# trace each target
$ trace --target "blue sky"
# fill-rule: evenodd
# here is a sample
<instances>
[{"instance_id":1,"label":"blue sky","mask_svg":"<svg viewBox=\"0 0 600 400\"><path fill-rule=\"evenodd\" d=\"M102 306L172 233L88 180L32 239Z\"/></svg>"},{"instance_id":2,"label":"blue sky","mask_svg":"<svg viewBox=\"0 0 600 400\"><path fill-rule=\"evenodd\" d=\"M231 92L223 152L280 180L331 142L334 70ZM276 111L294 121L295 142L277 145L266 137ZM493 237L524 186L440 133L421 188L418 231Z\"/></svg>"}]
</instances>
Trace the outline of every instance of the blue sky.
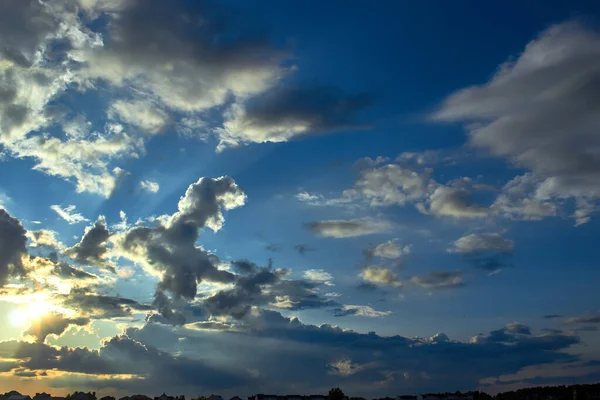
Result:
<instances>
[{"instance_id":1,"label":"blue sky","mask_svg":"<svg viewBox=\"0 0 600 400\"><path fill-rule=\"evenodd\" d=\"M497 5L469 2L233 2L85 0L52 2L27 0L0 4L0 210L0 308L5 328L0 334L0 390L67 392L81 387L104 393L160 392L246 394L258 392L322 392L339 385L349 394L376 396L433 391L480 390L495 392L531 385L597 381L599 304L596 242L600 193L600 122L597 116L600 49L599 6L594 2L507 2Z\"/></svg>"}]
</instances>

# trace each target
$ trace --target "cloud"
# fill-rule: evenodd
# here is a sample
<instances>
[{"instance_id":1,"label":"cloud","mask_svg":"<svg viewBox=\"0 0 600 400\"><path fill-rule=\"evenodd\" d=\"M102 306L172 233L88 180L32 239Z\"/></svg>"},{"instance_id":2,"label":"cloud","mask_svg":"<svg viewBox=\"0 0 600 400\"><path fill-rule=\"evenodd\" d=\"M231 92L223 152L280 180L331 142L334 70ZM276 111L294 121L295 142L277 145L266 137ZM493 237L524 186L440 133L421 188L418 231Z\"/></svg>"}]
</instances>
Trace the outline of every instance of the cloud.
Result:
<instances>
[{"instance_id":1,"label":"cloud","mask_svg":"<svg viewBox=\"0 0 600 400\"><path fill-rule=\"evenodd\" d=\"M438 186L431 194L427 200L428 207L425 212L438 216L442 216L458 218L480 218L489 215L489 208L474 203L472 198L472 192L464 183L466 179L466 183L471 181L468 178L464 178L451 186ZM422 212L426 208L421 208Z\"/></svg>"},{"instance_id":2,"label":"cloud","mask_svg":"<svg viewBox=\"0 0 600 400\"><path fill-rule=\"evenodd\" d=\"M77 206L73 205L70 205L62 209L59 205L52 205L50 208L58 214L62 218L70 224L75 224L90 221L86 218L81 214L75 212Z\"/></svg>"},{"instance_id":3,"label":"cloud","mask_svg":"<svg viewBox=\"0 0 600 400\"><path fill-rule=\"evenodd\" d=\"M492 79L483 85L467 87L449 96L434 115L436 119L444 121L463 121L467 130L471 146L489 151L492 155L504 157L520 167L529 168L538 182L530 202L521 205L530 210L525 215L544 215L554 213L548 201L553 199L574 198L596 202L600 194L600 163L595 149L600 145L597 116L595 110L599 100L596 95L600 78L600 71L596 68L600 51L600 37L598 33L576 22L566 22L549 28L529 43L517 58L501 65Z\"/></svg>"},{"instance_id":4,"label":"cloud","mask_svg":"<svg viewBox=\"0 0 600 400\"><path fill-rule=\"evenodd\" d=\"M372 101L366 94L354 95L348 95L338 88L330 86L315 86L302 88L282 87L275 87L252 98L243 105L237 104L232 105L227 113L222 128L216 130L220 141L219 148L249 143L280 142L288 141L293 137L305 134L324 133L336 131L362 128L366 125L357 119L356 114L370 106Z\"/></svg>"},{"instance_id":5,"label":"cloud","mask_svg":"<svg viewBox=\"0 0 600 400\"><path fill-rule=\"evenodd\" d=\"M160 187L158 183L152 181L146 180L140 182L140 189L153 193L157 193L158 192Z\"/></svg>"},{"instance_id":6,"label":"cloud","mask_svg":"<svg viewBox=\"0 0 600 400\"><path fill-rule=\"evenodd\" d=\"M461 271L434 271L422 276L415 276L410 279L412 283L426 289L434 289L455 288L464 286L464 284Z\"/></svg>"},{"instance_id":7,"label":"cloud","mask_svg":"<svg viewBox=\"0 0 600 400\"><path fill-rule=\"evenodd\" d=\"M138 225L118 235L116 239L116 253L142 265L147 271L161 276L160 289L169 291L176 297L192 299L196 296L198 283L208 281L225 283L233 281L233 274L215 267L219 258L196 246L196 241L201 230L207 227L216 232L221 228L224 222L223 211L233 209L244 205L246 196L241 188L230 177L202 178L188 187L178 204L178 212L160 219L155 227Z\"/></svg>"},{"instance_id":8,"label":"cloud","mask_svg":"<svg viewBox=\"0 0 600 400\"><path fill-rule=\"evenodd\" d=\"M307 245L299 244L298 245L294 245L294 250L296 250L300 255L304 255L306 252L310 251L314 251L315 249Z\"/></svg>"},{"instance_id":9,"label":"cloud","mask_svg":"<svg viewBox=\"0 0 600 400\"><path fill-rule=\"evenodd\" d=\"M355 183L354 190L365 199L373 206L403 205L408 202L413 202L421 199L427 195L431 190L430 186L435 182L430 179L429 172L420 173L407 168L403 168L395 164L389 164L378 168L374 168L361 171L359 177Z\"/></svg>"},{"instance_id":10,"label":"cloud","mask_svg":"<svg viewBox=\"0 0 600 400\"><path fill-rule=\"evenodd\" d=\"M7 279L13 276L23 275L25 272L22 259L28 254L26 246L27 240L26 231L18 220L10 216L4 209L0 209L0 287L6 283Z\"/></svg>"},{"instance_id":11,"label":"cloud","mask_svg":"<svg viewBox=\"0 0 600 400\"><path fill-rule=\"evenodd\" d=\"M27 231L26 235L31 241L31 247L35 247L42 246L47 247L53 249L60 249L65 246L56 238L56 232L51 230L41 229L43 230L31 231Z\"/></svg>"},{"instance_id":12,"label":"cloud","mask_svg":"<svg viewBox=\"0 0 600 400\"><path fill-rule=\"evenodd\" d=\"M507 218L517 220L540 220L546 217L556 216L558 212L558 207L554 202L546 199L536 199L535 192L541 181L531 173L527 173L516 177L506 183L497 197L491 207L492 211Z\"/></svg>"},{"instance_id":13,"label":"cloud","mask_svg":"<svg viewBox=\"0 0 600 400\"><path fill-rule=\"evenodd\" d=\"M486 233L482 234L470 234L460 238L454 242L454 247L447 251L464 254L468 254L486 252L492 252L509 253L513 251L514 245L513 240L505 239L498 233Z\"/></svg>"},{"instance_id":14,"label":"cloud","mask_svg":"<svg viewBox=\"0 0 600 400\"><path fill-rule=\"evenodd\" d=\"M131 316L133 312L146 312L152 310L151 306L140 303L134 300L117 296L106 295L95 293L88 287L73 287L68 294L62 296L63 305L77 310L82 317L96 319L111 319Z\"/></svg>"},{"instance_id":15,"label":"cloud","mask_svg":"<svg viewBox=\"0 0 600 400\"><path fill-rule=\"evenodd\" d=\"M333 276L328 272L324 270L320 269L310 269L303 272L303 277L310 281L319 282L331 286L333 285L331 281L333 280Z\"/></svg>"},{"instance_id":16,"label":"cloud","mask_svg":"<svg viewBox=\"0 0 600 400\"><path fill-rule=\"evenodd\" d=\"M118 87L131 86L142 92L149 93L167 108L187 112L201 111L224 103L230 95L242 98L260 93L273 84L284 71L279 65L284 53L274 48L262 37L254 37L240 25L233 22L219 23L213 18L221 11L210 3L195 6L185 3L166 6L161 1L134 1L122 3L122 8L115 12L105 14L110 20L104 45L82 55L88 64L84 74L90 79L103 79ZM217 39L225 35L232 38L226 45ZM198 20L205 21L201 26L194 23ZM181 15L187 15L190 19L182 20Z\"/></svg>"},{"instance_id":17,"label":"cloud","mask_svg":"<svg viewBox=\"0 0 600 400\"><path fill-rule=\"evenodd\" d=\"M389 259L396 259L411 252L411 246L409 245L402 247L396 239L395 239L380 244L374 247L367 249L367 256L370 258L375 257L379 257Z\"/></svg>"},{"instance_id":18,"label":"cloud","mask_svg":"<svg viewBox=\"0 0 600 400\"><path fill-rule=\"evenodd\" d=\"M121 100L117 100L112 103L108 112L109 117L119 119L123 122L140 128L143 131L152 134L160 133L168 121L169 117L166 112L148 100L135 100L129 101Z\"/></svg>"},{"instance_id":19,"label":"cloud","mask_svg":"<svg viewBox=\"0 0 600 400\"><path fill-rule=\"evenodd\" d=\"M393 226L389 221L382 220L368 219L335 220L331 220L310 222L306 224L306 228L314 234L326 237L339 238L346 238L367 235L389 232Z\"/></svg>"},{"instance_id":20,"label":"cloud","mask_svg":"<svg viewBox=\"0 0 600 400\"><path fill-rule=\"evenodd\" d=\"M477 268L488 271L489 275L497 274L506 267L511 265L508 260L512 254L514 247L513 240L505 239L498 233L483 233L481 234L470 234L462 237L455 241L452 248L448 248L448 252L461 254L467 261L471 263Z\"/></svg>"},{"instance_id":21,"label":"cloud","mask_svg":"<svg viewBox=\"0 0 600 400\"><path fill-rule=\"evenodd\" d=\"M469 341L453 340L443 333L427 337L380 336L373 332L361 333L326 324L319 326L304 324L296 318L285 317L277 312L265 310L250 315L235 324L219 327L212 323L212 328L221 331L217 336L212 332L193 330L182 327L175 330L156 324L126 330L129 336L149 346L155 345L166 351L175 351L185 355L199 354L211 358L210 348L219 348L218 359L227 359L230 354L236 354L235 367L259 371L252 377L252 382L267 387L269 391L277 391L295 383L298 391L321 390L343 384L345 390L362 395L376 394L380 396L390 392L429 392L442 391L449 386L476 387L483 378L517 372L523 368L544 363L566 362L578 360L578 356L566 354L564 350L580 342L577 336L560 333L527 335L506 327L501 329L505 335L503 341L494 340L495 332L478 336ZM281 368L276 361L284 357L295 360L288 368ZM260 358L255 357L255 349L262 349ZM201 343L207 350L197 350ZM425 375L430 379L417 379ZM519 330L524 331L528 328L521 326ZM405 374L413 378L405 380ZM492 357L495 363L487 362Z\"/></svg>"},{"instance_id":22,"label":"cloud","mask_svg":"<svg viewBox=\"0 0 600 400\"><path fill-rule=\"evenodd\" d=\"M81 326L86 325L90 322L88 318L80 318L70 319L55 313L43 315L32 321L30 327L23 334L34 337L36 341L43 343L48 335L60 335L71 325Z\"/></svg>"},{"instance_id":23,"label":"cloud","mask_svg":"<svg viewBox=\"0 0 600 400\"><path fill-rule=\"evenodd\" d=\"M387 316L393 313L390 311L382 311L374 310L371 306L348 305L344 305L343 307L338 309L334 310L334 314L336 317L351 316L357 316L374 318L379 317Z\"/></svg>"},{"instance_id":24,"label":"cloud","mask_svg":"<svg viewBox=\"0 0 600 400\"><path fill-rule=\"evenodd\" d=\"M320 285L329 285L332 277L324 271L316 270L308 270L304 280L287 279L288 270L272 269L271 265L260 267L253 263L246 261L238 261L231 264L239 273L235 278L233 288L221 290L215 294L204 299L202 305L212 316L230 316L237 319L245 318L253 307L268 306L292 310L335 307L341 306L337 302L319 295L317 290Z\"/></svg>"},{"instance_id":25,"label":"cloud","mask_svg":"<svg viewBox=\"0 0 600 400\"><path fill-rule=\"evenodd\" d=\"M82 264L87 264L109 269L115 273L114 267L108 263L106 258L108 250L106 246L111 235L106 225L106 220L104 216L99 216L94 225L86 227L83 235L81 241L72 247L65 250L64 254L69 256L75 261Z\"/></svg>"},{"instance_id":26,"label":"cloud","mask_svg":"<svg viewBox=\"0 0 600 400\"><path fill-rule=\"evenodd\" d=\"M565 321L569 324L600 324L600 313L595 314L569 318Z\"/></svg>"},{"instance_id":27,"label":"cloud","mask_svg":"<svg viewBox=\"0 0 600 400\"><path fill-rule=\"evenodd\" d=\"M381 284L393 286L398 287L402 286L402 282L391 269L385 267L377 266L368 266L362 271L360 275L362 279L368 282L375 284Z\"/></svg>"}]
</instances>

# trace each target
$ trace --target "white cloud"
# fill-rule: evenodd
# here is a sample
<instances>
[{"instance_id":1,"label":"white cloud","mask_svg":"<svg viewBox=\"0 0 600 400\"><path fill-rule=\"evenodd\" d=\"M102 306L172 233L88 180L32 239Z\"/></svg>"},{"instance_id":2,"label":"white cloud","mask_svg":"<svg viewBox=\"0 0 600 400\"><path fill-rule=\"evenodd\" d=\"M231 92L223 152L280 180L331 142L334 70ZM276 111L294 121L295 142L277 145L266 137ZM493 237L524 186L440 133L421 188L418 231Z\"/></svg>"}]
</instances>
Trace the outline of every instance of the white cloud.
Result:
<instances>
[{"instance_id":1,"label":"white cloud","mask_svg":"<svg viewBox=\"0 0 600 400\"><path fill-rule=\"evenodd\" d=\"M45 246L50 247L56 249L60 249L65 246L56 238L56 232L49 230L44 229L40 230L32 231L27 231L26 235L31 241L31 247Z\"/></svg>"},{"instance_id":2,"label":"white cloud","mask_svg":"<svg viewBox=\"0 0 600 400\"><path fill-rule=\"evenodd\" d=\"M329 286L333 286L332 279L333 281L333 276L328 272L324 270L320 269L311 269L304 271L303 276L305 279L316 282L319 282Z\"/></svg>"},{"instance_id":3,"label":"white cloud","mask_svg":"<svg viewBox=\"0 0 600 400\"><path fill-rule=\"evenodd\" d=\"M536 191L541 181L531 173L527 173L516 177L506 183L497 197L491 207L492 211L497 214L511 219L522 220L539 220L543 218L557 215L557 206L552 201L537 198Z\"/></svg>"},{"instance_id":4,"label":"white cloud","mask_svg":"<svg viewBox=\"0 0 600 400\"><path fill-rule=\"evenodd\" d=\"M163 110L148 100L133 100L129 101L121 100L117 100L110 105L109 114L110 118L119 118L121 121L138 127L144 131L153 134L159 133L168 121L168 114Z\"/></svg>"},{"instance_id":5,"label":"white cloud","mask_svg":"<svg viewBox=\"0 0 600 400\"><path fill-rule=\"evenodd\" d=\"M76 205L69 205L63 209L58 205L52 205L50 208L58 214L62 218L70 224L75 224L90 221L86 218L81 214L76 212Z\"/></svg>"},{"instance_id":6,"label":"white cloud","mask_svg":"<svg viewBox=\"0 0 600 400\"><path fill-rule=\"evenodd\" d=\"M410 253L412 247L409 245L402 247L399 242L395 239L380 244L374 247L371 252L373 256L392 259L401 257L403 255Z\"/></svg>"},{"instance_id":7,"label":"white cloud","mask_svg":"<svg viewBox=\"0 0 600 400\"><path fill-rule=\"evenodd\" d=\"M465 254L481 252L502 252L504 253L513 252L514 244L512 240L502 238L501 234L495 233L485 233L483 234L472 234L464 236L454 242L454 247L448 250L451 252L456 252Z\"/></svg>"},{"instance_id":8,"label":"white cloud","mask_svg":"<svg viewBox=\"0 0 600 400\"><path fill-rule=\"evenodd\" d=\"M429 178L430 170L420 173L399 166L395 164L389 164L379 168L362 170L354 188L357 194L369 201L372 206L404 205L405 203L419 200L426 196L431 190L431 186L435 182Z\"/></svg>"},{"instance_id":9,"label":"white cloud","mask_svg":"<svg viewBox=\"0 0 600 400\"><path fill-rule=\"evenodd\" d=\"M320 207L331 206L335 206L350 205L354 200L351 196L344 196L337 198L327 198L321 194L317 194L305 192L298 192L294 197L298 200L311 206Z\"/></svg>"},{"instance_id":10,"label":"white cloud","mask_svg":"<svg viewBox=\"0 0 600 400\"><path fill-rule=\"evenodd\" d=\"M394 227L390 221L365 218L363 219L337 220L316 221L306 224L307 229L308 229L315 234L326 237L339 238L346 238L389 232Z\"/></svg>"},{"instance_id":11,"label":"white cloud","mask_svg":"<svg viewBox=\"0 0 600 400\"><path fill-rule=\"evenodd\" d=\"M376 284L383 284L398 287L402 286L401 280L389 269L384 267L376 266L369 266L362 271L360 275L362 279L368 282Z\"/></svg>"},{"instance_id":12,"label":"white cloud","mask_svg":"<svg viewBox=\"0 0 600 400\"><path fill-rule=\"evenodd\" d=\"M153 193L157 193L160 189L160 185L156 182L148 180L146 180L140 182L140 188L143 190Z\"/></svg>"},{"instance_id":13,"label":"white cloud","mask_svg":"<svg viewBox=\"0 0 600 400\"><path fill-rule=\"evenodd\" d=\"M357 316L374 318L387 316L393 313L390 311L379 311L374 309L370 306L354 305L343 305L340 309L336 310L336 316Z\"/></svg>"}]
</instances>

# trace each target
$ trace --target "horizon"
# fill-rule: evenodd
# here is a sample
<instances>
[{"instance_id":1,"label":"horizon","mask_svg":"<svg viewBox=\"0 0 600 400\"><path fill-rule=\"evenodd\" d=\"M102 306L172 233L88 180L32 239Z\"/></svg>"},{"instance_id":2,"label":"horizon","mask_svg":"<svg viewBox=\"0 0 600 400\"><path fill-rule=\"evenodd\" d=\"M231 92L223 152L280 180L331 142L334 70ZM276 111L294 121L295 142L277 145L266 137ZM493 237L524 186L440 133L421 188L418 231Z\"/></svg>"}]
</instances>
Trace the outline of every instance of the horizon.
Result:
<instances>
[{"instance_id":1,"label":"horizon","mask_svg":"<svg viewBox=\"0 0 600 400\"><path fill-rule=\"evenodd\" d=\"M12 390L66 394L80 388L98 393L166 392L171 393L324 393L336 386L355 396L374 398L391 393L468 392L498 393L529 386L600 382L600 257L594 237L600 236L600 2L594 0L522 2L367 1L113 0L0 0L0 393Z\"/></svg>"}]
</instances>

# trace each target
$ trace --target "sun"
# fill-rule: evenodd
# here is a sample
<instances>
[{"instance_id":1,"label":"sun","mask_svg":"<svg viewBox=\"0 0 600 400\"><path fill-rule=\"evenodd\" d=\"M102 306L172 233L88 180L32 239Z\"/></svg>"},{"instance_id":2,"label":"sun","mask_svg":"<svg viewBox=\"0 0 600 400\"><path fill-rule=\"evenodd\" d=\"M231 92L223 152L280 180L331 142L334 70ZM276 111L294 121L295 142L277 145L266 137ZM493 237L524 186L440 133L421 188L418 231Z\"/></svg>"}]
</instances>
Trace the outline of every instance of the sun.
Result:
<instances>
[{"instance_id":1,"label":"sun","mask_svg":"<svg viewBox=\"0 0 600 400\"><path fill-rule=\"evenodd\" d=\"M16 309L9 313L8 318L10 325L17 327L23 327L28 325L33 320L35 320L47 314L57 308L40 296L35 296L27 306Z\"/></svg>"}]
</instances>

